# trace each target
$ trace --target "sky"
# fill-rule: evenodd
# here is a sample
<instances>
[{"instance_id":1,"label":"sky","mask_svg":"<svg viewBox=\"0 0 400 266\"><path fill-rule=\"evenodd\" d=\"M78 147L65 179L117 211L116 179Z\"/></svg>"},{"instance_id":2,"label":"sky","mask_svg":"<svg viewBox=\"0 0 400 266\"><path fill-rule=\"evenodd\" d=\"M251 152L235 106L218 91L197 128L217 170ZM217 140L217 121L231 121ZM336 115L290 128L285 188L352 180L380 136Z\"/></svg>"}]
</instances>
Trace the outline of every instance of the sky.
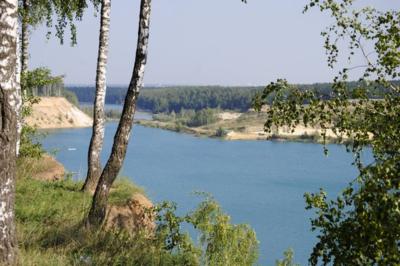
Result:
<instances>
[{"instance_id":1,"label":"sky","mask_svg":"<svg viewBox=\"0 0 400 266\"><path fill-rule=\"evenodd\" d=\"M319 33L332 21L328 15L321 13L316 9L302 15L302 10L307 0L249 0L246 5L239 0L153 0L148 57L144 82L148 85L264 85L279 78L285 78L292 83L330 82L336 72L328 68L322 38ZM77 23L78 35L78 44L72 48L67 41L61 46L56 38L46 39L47 28L41 27L32 30L30 52L30 69L44 66L51 69L55 75L65 75L65 84L94 85L95 81L99 28L99 16L94 16L95 10L90 6L85 13L82 21ZM139 0L114 0L112 3L109 60L107 70L107 84L112 85L125 85L129 83L132 72L136 47ZM400 0L361 0L361 2L385 9L400 9Z\"/></svg>"}]
</instances>

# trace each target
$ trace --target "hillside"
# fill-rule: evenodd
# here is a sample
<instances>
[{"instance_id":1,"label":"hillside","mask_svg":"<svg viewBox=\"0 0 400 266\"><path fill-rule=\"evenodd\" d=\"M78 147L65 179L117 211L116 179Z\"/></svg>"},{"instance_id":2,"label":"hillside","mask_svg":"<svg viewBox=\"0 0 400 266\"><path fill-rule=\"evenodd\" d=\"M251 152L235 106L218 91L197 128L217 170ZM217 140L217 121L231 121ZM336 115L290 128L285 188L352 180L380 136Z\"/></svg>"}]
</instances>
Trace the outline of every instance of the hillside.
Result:
<instances>
[{"instance_id":1,"label":"hillside","mask_svg":"<svg viewBox=\"0 0 400 266\"><path fill-rule=\"evenodd\" d=\"M91 194L81 192L82 182L64 179L64 166L47 154L40 158L20 157L17 161L16 204L16 222L18 235L19 265L110 265L110 261L116 261L127 253L125 248L121 248L124 244L134 242L129 237L139 231L148 232L154 230L155 224L151 215L147 210L153 207L152 203L144 194L143 189L135 185L126 179L118 179L113 185L109 199L109 211L105 223L106 230L94 233L84 227L82 222L86 216L91 204ZM147 254L141 248L138 252L134 249L135 254ZM144 236L141 243L146 244ZM110 251L112 245L116 248ZM125 237L121 241L121 234ZM139 236L133 240L138 241Z\"/></svg>"},{"instance_id":2,"label":"hillside","mask_svg":"<svg viewBox=\"0 0 400 266\"><path fill-rule=\"evenodd\" d=\"M26 120L27 124L31 126L35 126L41 129L69 128L86 127L91 127L93 122L91 118L77 107L62 97L40 97L40 102L33 105L33 109L32 114Z\"/></svg>"}]
</instances>

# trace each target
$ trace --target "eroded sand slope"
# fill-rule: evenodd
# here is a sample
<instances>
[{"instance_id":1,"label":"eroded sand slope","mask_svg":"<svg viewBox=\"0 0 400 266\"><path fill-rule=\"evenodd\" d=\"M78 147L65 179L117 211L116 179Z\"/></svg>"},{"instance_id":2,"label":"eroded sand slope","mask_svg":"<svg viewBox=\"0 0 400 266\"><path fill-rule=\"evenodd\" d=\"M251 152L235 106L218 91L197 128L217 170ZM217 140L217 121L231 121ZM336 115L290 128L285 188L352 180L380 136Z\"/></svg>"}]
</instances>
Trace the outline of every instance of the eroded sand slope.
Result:
<instances>
[{"instance_id":1,"label":"eroded sand slope","mask_svg":"<svg viewBox=\"0 0 400 266\"><path fill-rule=\"evenodd\" d=\"M91 118L75 106L62 97L40 97L40 102L33 105L33 110L32 115L26 118L27 125L35 126L41 129L68 128L91 127L93 122Z\"/></svg>"}]
</instances>

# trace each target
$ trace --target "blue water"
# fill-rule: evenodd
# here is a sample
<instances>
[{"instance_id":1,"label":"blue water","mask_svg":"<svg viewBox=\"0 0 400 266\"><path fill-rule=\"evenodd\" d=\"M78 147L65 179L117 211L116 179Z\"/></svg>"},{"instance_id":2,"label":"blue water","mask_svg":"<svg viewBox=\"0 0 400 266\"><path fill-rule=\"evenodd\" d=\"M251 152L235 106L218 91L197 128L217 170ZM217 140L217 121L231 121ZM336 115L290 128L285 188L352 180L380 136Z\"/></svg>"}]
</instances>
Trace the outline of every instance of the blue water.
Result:
<instances>
[{"instance_id":1,"label":"blue water","mask_svg":"<svg viewBox=\"0 0 400 266\"><path fill-rule=\"evenodd\" d=\"M135 113L135 119L142 120L152 120L152 113L150 113L145 111L137 110ZM124 105L118 104L105 104L105 106L104 106L106 111L111 110L119 111L122 112L123 106ZM80 107L92 107L93 109L93 102L81 102L79 103Z\"/></svg>"},{"instance_id":2,"label":"blue water","mask_svg":"<svg viewBox=\"0 0 400 266\"><path fill-rule=\"evenodd\" d=\"M177 202L180 213L193 209L199 199L192 195L192 191L203 191L211 193L229 214L235 223L248 223L254 228L260 241L260 264L265 265L273 265L276 259L281 258L284 251L290 247L294 249L296 262L305 266L315 240L315 235L311 233L309 219L312 215L311 211L306 211L303 196L304 192L316 192L322 187L334 198L356 175L356 170L351 166L352 155L346 152L344 147L339 145L329 145L329 156L325 158L321 145L306 143L259 141L224 141L216 139L200 138L189 135L135 125L121 175L128 176L136 183L144 188L151 199L155 202L170 200ZM52 131L42 142L47 150L59 149L56 156L66 167L70 171L76 173L75 177L81 179L86 175L86 158L91 129L68 129ZM104 162L110 151L117 123L107 123L103 157Z\"/></svg>"}]
</instances>

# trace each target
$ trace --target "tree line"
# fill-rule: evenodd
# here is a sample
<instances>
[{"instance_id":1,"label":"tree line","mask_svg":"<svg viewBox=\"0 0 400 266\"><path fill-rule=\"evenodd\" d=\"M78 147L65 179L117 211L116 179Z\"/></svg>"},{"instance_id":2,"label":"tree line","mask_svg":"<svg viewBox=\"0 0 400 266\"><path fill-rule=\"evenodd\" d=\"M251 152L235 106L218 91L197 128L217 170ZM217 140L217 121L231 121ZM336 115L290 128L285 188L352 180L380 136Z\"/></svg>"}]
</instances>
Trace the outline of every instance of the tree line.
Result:
<instances>
[{"instance_id":1,"label":"tree line","mask_svg":"<svg viewBox=\"0 0 400 266\"><path fill-rule=\"evenodd\" d=\"M180 87L144 87L137 102L138 108L156 113L165 112L180 112L181 109L189 109L198 110L208 108L215 108L219 107L223 109L238 110L244 111L250 108L252 99L259 90L263 89L260 87L231 87L209 86L184 86ZM126 92L126 87L113 87L109 86L106 97L106 103L111 104L120 104L123 100L123 96ZM92 102L95 94L93 87L70 87L69 85L68 89L76 94L80 102Z\"/></svg>"},{"instance_id":2,"label":"tree line","mask_svg":"<svg viewBox=\"0 0 400 266\"><path fill-rule=\"evenodd\" d=\"M29 97L63 97L73 104L79 107L79 101L76 95L72 91L65 89L64 83L63 76L52 76L50 69L41 67L30 71L26 70L21 80L21 88L24 88L25 102L27 102Z\"/></svg>"},{"instance_id":3,"label":"tree line","mask_svg":"<svg viewBox=\"0 0 400 266\"><path fill-rule=\"evenodd\" d=\"M137 107L143 110L149 111L153 113L172 112L178 113L183 109L200 110L208 108L220 108L224 110L229 110L246 111L251 108L254 97L264 89L264 87L235 87L213 86L170 86L166 87L144 87L137 102ZM382 98L387 90L379 84L365 84L365 82L354 82L346 82L350 93L351 91L350 99L356 99L360 88L366 88L367 97L373 99ZM301 90L306 91L311 91L320 99L328 100L332 98L333 94L333 83L316 83L314 84L303 84L293 85ZM106 104L122 104L126 92L126 87L118 86L109 86L107 92L105 100ZM95 95L95 88L87 86L68 86L68 90L76 94L80 102L93 102ZM272 102L272 96L268 96L268 103ZM394 81L395 84L399 84L399 81Z\"/></svg>"}]
</instances>

